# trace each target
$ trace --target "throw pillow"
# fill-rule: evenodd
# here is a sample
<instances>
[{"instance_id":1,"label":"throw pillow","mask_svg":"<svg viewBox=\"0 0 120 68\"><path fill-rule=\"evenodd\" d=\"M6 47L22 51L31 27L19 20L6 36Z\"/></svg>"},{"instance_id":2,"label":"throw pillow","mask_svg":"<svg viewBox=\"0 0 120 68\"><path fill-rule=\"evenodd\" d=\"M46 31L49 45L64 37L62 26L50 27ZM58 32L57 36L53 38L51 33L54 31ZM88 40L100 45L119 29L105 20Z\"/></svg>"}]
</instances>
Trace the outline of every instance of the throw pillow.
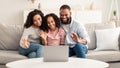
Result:
<instances>
[{"instance_id":1,"label":"throw pillow","mask_svg":"<svg viewBox=\"0 0 120 68\"><path fill-rule=\"evenodd\" d=\"M97 48L94 50L119 50L119 46L118 45L119 43L118 42L120 30L120 28L116 28L112 29L107 29L99 30L95 30L96 36Z\"/></svg>"}]
</instances>

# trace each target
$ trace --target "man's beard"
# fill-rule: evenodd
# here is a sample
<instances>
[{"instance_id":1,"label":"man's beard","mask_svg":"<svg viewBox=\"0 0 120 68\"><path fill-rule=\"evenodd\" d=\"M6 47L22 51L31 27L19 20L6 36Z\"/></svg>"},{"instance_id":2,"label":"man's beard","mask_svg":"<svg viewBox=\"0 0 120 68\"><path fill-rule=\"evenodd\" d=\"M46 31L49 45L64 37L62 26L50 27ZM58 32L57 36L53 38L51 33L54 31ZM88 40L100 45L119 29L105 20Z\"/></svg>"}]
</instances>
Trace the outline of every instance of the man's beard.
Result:
<instances>
[{"instance_id":1,"label":"man's beard","mask_svg":"<svg viewBox=\"0 0 120 68\"><path fill-rule=\"evenodd\" d=\"M61 19L61 23L64 24L70 24L71 20L71 16L69 19L68 17L66 22Z\"/></svg>"}]
</instances>

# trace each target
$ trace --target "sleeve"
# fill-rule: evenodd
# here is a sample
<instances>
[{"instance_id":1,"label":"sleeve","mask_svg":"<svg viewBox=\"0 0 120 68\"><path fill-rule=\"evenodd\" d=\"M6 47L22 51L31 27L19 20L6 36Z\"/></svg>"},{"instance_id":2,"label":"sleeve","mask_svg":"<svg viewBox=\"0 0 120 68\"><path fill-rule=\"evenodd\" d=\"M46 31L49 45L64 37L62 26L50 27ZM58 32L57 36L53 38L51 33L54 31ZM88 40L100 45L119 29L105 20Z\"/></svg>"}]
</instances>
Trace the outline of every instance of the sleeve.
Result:
<instances>
[{"instance_id":1,"label":"sleeve","mask_svg":"<svg viewBox=\"0 0 120 68\"><path fill-rule=\"evenodd\" d=\"M27 48L23 45L22 44L22 39L28 39L29 31L28 29L24 29L20 42L20 46L23 48Z\"/></svg>"},{"instance_id":2,"label":"sleeve","mask_svg":"<svg viewBox=\"0 0 120 68\"><path fill-rule=\"evenodd\" d=\"M60 28L60 43L61 45L65 44L65 37L66 33L65 33L64 29Z\"/></svg>"},{"instance_id":3,"label":"sleeve","mask_svg":"<svg viewBox=\"0 0 120 68\"><path fill-rule=\"evenodd\" d=\"M87 40L87 44L91 43L90 42L90 39L88 34L84 26L85 25L79 24L77 25L80 27L76 27L79 29L77 29L77 33L79 38L86 39Z\"/></svg>"}]
</instances>

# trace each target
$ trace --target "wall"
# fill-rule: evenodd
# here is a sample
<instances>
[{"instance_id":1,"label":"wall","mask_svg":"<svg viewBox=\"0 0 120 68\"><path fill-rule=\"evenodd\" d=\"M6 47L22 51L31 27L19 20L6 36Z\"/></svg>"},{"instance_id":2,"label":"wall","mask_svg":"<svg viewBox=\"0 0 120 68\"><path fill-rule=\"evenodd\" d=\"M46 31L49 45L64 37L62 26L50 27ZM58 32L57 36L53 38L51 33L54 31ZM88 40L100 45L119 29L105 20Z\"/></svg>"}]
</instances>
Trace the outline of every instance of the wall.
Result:
<instances>
[{"instance_id":1,"label":"wall","mask_svg":"<svg viewBox=\"0 0 120 68\"><path fill-rule=\"evenodd\" d=\"M32 4L30 1L26 0L1 0L0 5L0 23L11 24L21 24L19 25L23 24L23 11L30 8L37 8L37 5L40 1L41 5L40 4L42 10L43 9L47 9L45 8L51 9L55 9L59 10L59 8L62 4L66 4L66 3L72 6L72 9L76 9L83 8L81 9L86 8L84 9L88 8L88 7L91 3L93 1L94 3L94 8L97 9L101 9L103 12L103 21L105 22L107 21L108 13L110 6L109 8L111 1L112 0L52 0L53 1L49 0L36 0L35 4ZM118 2L119 4L120 7L120 1ZM78 7L78 6L82 6L83 7ZM120 8L119 11L120 13Z\"/></svg>"}]
</instances>

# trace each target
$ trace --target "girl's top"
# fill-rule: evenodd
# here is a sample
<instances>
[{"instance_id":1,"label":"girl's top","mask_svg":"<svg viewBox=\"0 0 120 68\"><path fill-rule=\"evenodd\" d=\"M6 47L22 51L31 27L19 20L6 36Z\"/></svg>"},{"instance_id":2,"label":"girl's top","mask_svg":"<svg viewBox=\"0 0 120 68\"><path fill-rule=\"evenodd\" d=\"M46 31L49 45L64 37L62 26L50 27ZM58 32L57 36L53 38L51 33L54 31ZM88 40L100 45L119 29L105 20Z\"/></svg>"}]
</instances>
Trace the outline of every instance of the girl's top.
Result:
<instances>
[{"instance_id":1,"label":"girl's top","mask_svg":"<svg viewBox=\"0 0 120 68\"><path fill-rule=\"evenodd\" d=\"M50 45L60 45L65 44L65 31L61 28L56 28L56 30L55 31L51 31L49 30L47 34L47 43L48 47Z\"/></svg>"}]
</instances>

